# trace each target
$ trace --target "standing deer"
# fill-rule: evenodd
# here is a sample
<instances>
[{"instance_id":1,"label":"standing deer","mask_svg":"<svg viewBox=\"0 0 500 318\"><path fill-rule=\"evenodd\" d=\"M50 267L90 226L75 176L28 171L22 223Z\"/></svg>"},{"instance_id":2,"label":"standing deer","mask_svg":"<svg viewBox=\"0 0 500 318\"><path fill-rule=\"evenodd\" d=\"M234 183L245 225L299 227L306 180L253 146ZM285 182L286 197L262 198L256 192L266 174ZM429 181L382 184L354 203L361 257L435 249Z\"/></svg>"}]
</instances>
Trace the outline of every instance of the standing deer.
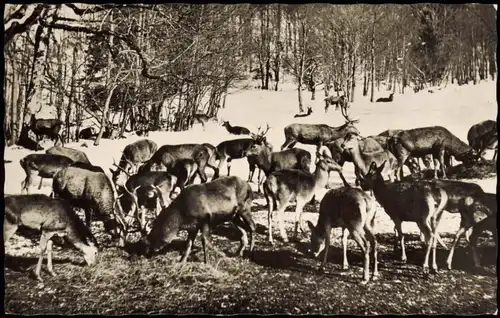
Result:
<instances>
[{"instance_id":1,"label":"standing deer","mask_svg":"<svg viewBox=\"0 0 500 318\"><path fill-rule=\"evenodd\" d=\"M20 160L20 164L26 174L26 178L21 184L21 190L22 192L26 191L27 195L32 182L32 176L35 171L38 172L38 176L40 176L40 183L38 189L41 189L42 183L44 178L53 178L58 171L67 167L74 163L73 160L66 156L50 154L29 154Z\"/></svg>"},{"instance_id":2,"label":"standing deer","mask_svg":"<svg viewBox=\"0 0 500 318\"><path fill-rule=\"evenodd\" d=\"M330 95L332 96L329 96L324 99L325 105L325 112L326 114L328 110L330 105L335 105L335 110L338 110L340 104L341 110L345 110L348 106L348 101L346 96L344 95L340 96L336 96Z\"/></svg>"},{"instance_id":3,"label":"standing deer","mask_svg":"<svg viewBox=\"0 0 500 318\"><path fill-rule=\"evenodd\" d=\"M74 212L70 203L66 201L58 199L52 199L45 195L39 194L31 195L14 195L4 197L5 202L4 215L4 243L8 241L16 232L19 227L25 227L42 232L39 243L40 253L35 272L37 278L40 282L44 282L40 275L44 254L47 251L47 265L49 273L53 276L56 276L52 264L52 236L57 235L63 237L75 248L82 253L85 260L88 265L92 265L96 262L96 258L98 251L98 245L96 240L89 229Z\"/></svg>"},{"instance_id":4,"label":"standing deer","mask_svg":"<svg viewBox=\"0 0 500 318\"><path fill-rule=\"evenodd\" d=\"M268 228L269 242L273 245L272 226L272 216L273 210L277 211L280 233L284 242L289 242L284 227L283 215L286 208L294 198L296 202L295 228L294 233L296 239L302 211L305 204L310 201L315 196L315 192L319 189L325 188L328 178L328 171L341 171L341 167L330 158L321 158L316 165L314 174L305 171L294 169L286 169L275 171L269 175L263 185L264 193L268 206Z\"/></svg>"},{"instance_id":5,"label":"standing deer","mask_svg":"<svg viewBox=\"0 0 500 318\"><path fill-rule=\"evenodd\" d=\"M57 145L58 140L63 145L62 139L59 133L61 130L63 123L61 120L55 119L37 119L35 115L36 114L32 114L30 120L29 126L32 132L36 135L37 146L42 139L44 135L50 138L55 141L54 145Z\"/></svg>"},{"instance_id":6,"label":"standing deer","mask_svg":"<svg viewBox=\"0 0 500 318\"><path fill-rule=\"evenodd\" d=\"M428 183L424 184L420 183L404 181L386 184L382 175L386 161L381 166L377 166L375 162L370 165L368 173L361 180L361 186L364 191L369 190L373 191L375 197L395 224L402 253L402 261L406 262L407 258L405 253L404 238L401 226L402 222L415 222L424 236L426 247L426 251L423 266L423 272L426 277L429 272L429 258L432 248L432 267L433 271L437 272L436 253L437 235L437 228L448 199L447 193L443 188L433 184Z\"/></svg>"},{"instance_id":7,"label":"standing deer","mask_svg":"<svg viewBox=\"0 0 500 318\"><path fill-rule=\"evenodd\" d=\"M495 151L494 155L492 160L495 161L497 156L498 146L498 135L497 130L496 121L490 120L486 120L473 125L472 125L468 132L467 137L468 142L471 147L479 154L480 158L484 160L484 155L487 149L491 149Z\"/></svg>"},{"instance_id":8,"label":"standing deer","mask_svg":"<svg viewBox=\"0 0 500 318\"><path fill-rule=\"evenodd\" d=\"M142 139L126 146L123 150L122 155L118 164L119 165L114 164L117 170L110 170L112 174L112 180L116 183L117 178L118 180L120 174L125 173L129 175L137 172L138 167L142 164L150 160L153 155L157 151L158 147L156 143L148 139Z\"/></svg>"},{"instance_id":9,"label":"standing deer","mask_svg":"<svg viewBox=\"0 0 500 318\"><path fill-rule=\"evenodd\" d=\"M201 229L204 255L204 263L208 263L207 246L219 254L223 254L211 245L209 238L211 227L217 224L229 221L236 225L241 234L240 245L236 255L242 256L244 250L248 245L247 232L250 236L250 254L254 247L254 237L255 225L251 217L252 190L249 184L234 175L229 177L222 177L208 183L192 185L180 193L167 208L163 209L154 221L153 226L149 234L141 239L141 250L149 257L158 252L175 238L180 230L188 230L188 237L186 249L180 261L186 262L197 234Z\"/></svg>"},{"instance_id":10,"label":"standing deer","mask_svg":"<svg viewBox=\"0 0 500 318\"><path fill-rule=\"evenodd\" d=\"M343 268L347 270L348 264L346 255L347 243L347 234L344 229L348 229L364 255L364 267L362 284L366 284L370 280L369 266L371 253L373 256L373 280L378 276L377 243L374 233L374 226L376 210L375 200L359 188L343 187L327 191L320 204L318 221L316 227L309 221L306 222L311 230L311 246L310 251L316 258L324 248L324 254L321 268L326 264L329 246L330 246L330 233L332 228L337 227L343 227Z\"/></svg>"}]
</instances>

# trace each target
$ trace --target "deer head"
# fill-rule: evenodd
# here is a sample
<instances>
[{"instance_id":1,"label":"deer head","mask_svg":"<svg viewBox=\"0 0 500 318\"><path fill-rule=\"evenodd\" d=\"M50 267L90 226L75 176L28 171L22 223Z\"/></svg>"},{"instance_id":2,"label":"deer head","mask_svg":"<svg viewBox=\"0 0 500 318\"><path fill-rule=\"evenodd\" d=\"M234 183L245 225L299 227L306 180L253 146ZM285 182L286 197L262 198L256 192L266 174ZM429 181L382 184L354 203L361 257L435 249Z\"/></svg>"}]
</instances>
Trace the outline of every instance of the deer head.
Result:
<instances>
[{"instance_id":1,"label":"deer head","mask_svg":"<svg viewBox=\"0 0 500 318\"><path fill-rule=\"evenodd\" d=\"M270 128L270 127L266 122L266 129L265 131L261 131L261 127L259 126L256 134L252 133L251 134L252 139L254 139L257 143L261 143L266 141L266 135Z\"/></svg>"}]
</instances>

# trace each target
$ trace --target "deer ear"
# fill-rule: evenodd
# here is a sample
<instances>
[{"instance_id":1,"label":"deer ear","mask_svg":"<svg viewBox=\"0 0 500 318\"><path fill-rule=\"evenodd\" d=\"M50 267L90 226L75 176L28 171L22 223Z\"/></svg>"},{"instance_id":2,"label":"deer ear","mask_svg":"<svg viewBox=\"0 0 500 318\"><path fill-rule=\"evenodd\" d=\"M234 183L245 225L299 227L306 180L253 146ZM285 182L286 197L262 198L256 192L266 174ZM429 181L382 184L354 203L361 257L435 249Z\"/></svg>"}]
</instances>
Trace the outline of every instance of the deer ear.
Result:
<instances>
[{"instance_id":1,"label":"deer ear","mask_svg":"<svg viewBox=\"0 0 500 318\"><path fill-rule=\"evenodd\" d=\"M387 161L388 160L385 160L380 167L378 167L377 171L380 172L383 170Z\"/></svg>"},{"instance_id":2,"label":"deer ear","mask_svg":"<svg viewBox=\"0 0 500 318\"><path fill-rule=\"evenodd\" d=\"M373 160L371 164L372 165L370 165L368 173L372 173L377 170L377 167L375 162Z\"/></svg>"},{"instance_id":3,"label":"deer ear","mask_svg":"<svg viewBox=\"0 0 500 318\"><path fill-rule=\"evenodd\" d=\"M315 228L311 221L308 220L307 223L308 226L312 233L313 231L314 233Z\"/></svg>"},{"instance_id":4,"label":"deer ear","mask_svg":"<svg viewBox=\"0 0 500 318\"><path fill-rule=\"evenodd\" d=\"M112 174L114 174L116 172L110 168L109 169Z\"/></svg>"}]
</instances>

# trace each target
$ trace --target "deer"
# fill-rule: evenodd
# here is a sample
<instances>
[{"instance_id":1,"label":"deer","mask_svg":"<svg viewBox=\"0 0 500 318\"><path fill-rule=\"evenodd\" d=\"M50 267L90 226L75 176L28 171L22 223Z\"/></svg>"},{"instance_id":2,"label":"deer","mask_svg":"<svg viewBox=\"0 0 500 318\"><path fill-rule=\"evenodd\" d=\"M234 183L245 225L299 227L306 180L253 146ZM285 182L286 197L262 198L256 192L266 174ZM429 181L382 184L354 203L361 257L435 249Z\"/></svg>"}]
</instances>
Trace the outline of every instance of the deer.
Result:
<instances>
[{"instance_id":1,"label":"deer","mask_svg":"<svg viewBox=\"0 0 500 318\"><path fill-rule=\"evenodd\" d=\"M390 97L381 97L376 100L376 102L391 102L393 101L394 93L392 93L388 96Z\"/></svg>"},{"instance_id":2,"label":"deer","mask_svg":"<svg viewBox=\"0 0 500 318\"><path fill-rule=\"evenodd\" d=\"M223 121L223 124L222 124L230 134L239 135L248 135L251 133L250 130L244 127L240 126L230 126L232 125L228 122L230 121Z\"/></svg>"},{"instance_id":3,"label":"deer","mask_svg":"<svg viewBox=\"0 0 500 318\"><path fill-rule=\"evenodd\" d=\"M318 146L321 143L325 144L339 138L343 138L348 132L354 132L358 134L360 133L353 124L359 122L359 120L352 120L343 112L344 117L346 121L344 125L337 127L333 127L322 124L304 124L296 123L289 125L284 128L285 140L284 144L281 146L281 150L288 148L293 148L296 144L298 142L305 144L310 144Z\"/></svg>"},{"instance_id":4,"label":"deer","mask_svg":"<svg viewBox=\"0 0 500 318\"><path fill-rule=\"evenodd\" d=\"M469 146L473 148L479 155L479 159L485 160L484 155L487 149L491 149L494 150L494 155L492 160L495 161L497 156L498 146L498 137L497 130L496 121L490 120L486 120L471 126L468 132L467 137L468 142Z\"/></svg>"},{"instance_id":5,"label":"deer","mask_svg":"<svg viewBox=\"0 0 500 318\"><path fill-rule=\"evenodd\" d=\"M110 233L113 239L118 241L118 246L124 247L127 233L127 223L115 189L110 179L102 172L97 172L82 168L70 166L60 170L53 176L52 190L54 197L62 198L71 202L74 206L85 210L85 222L89 228L91 224L92 214L104 223L104 227L106 232Z\"/></svg>"},{"instance_id":6,"label":"deer","mask_svg":"<svg viewBox=\"0 0 500 318\"><path fill-rule=\"evenodd\" d=\"M19 138L16 143L16 145L20 146L33 151L37 151L44 150L44 148L36 141L32 139L29 135L30 128L28 126L24 126L21 130Z\"/></svg>"},{"instance_id":7,"label":"deer","mask_svg":"<svg viewBox=\"0 0 500 318\"><path fill-rule=\"evenodd\" d=\"M455 157L456 160L469 164L476 160L477 154L474 149L462 141L448 130L441 126L431 126L427 127L417 128L403 131L395 135L388 140L388 147L398 160L396 171L399 171L399 180L403 179L403 171L402 167L409 156L414 156L419 157L428 154L432 154L434 158L438 158L443 177L446 178L445 164L445 152L447 152ZM434 178L437 179L437 166L435 163L434 168Z\"/></svg>"},{"instance_id":8,"label":"deer","mask_svg":"<svg viewBox=\"0 0 500 318\"><path fill-rule=\"evenodd\" d=\"M61 120L55 119L37 119L35 114L31 114L29 125L30 129L36 136L37 146L42 139L44 135L50 138L55 141L54 145L57 145L58 140L63 145L62 139L59 133L61 130L63 123Z\"/></svg>"},{"instance_id":9,"label":"deer","mask_svg":"<svg viewBox=\"0 0 500 318\"><path fill-rule=\"evenodd\" d=\"M46 150L46 154L59 155L65 156L73 160L74 163L78 162L87 164L91 164L86 154L83 152L79 150L67 147L55 146Z\"/></svg>"},{"instance_id":10,"label":"deer","mask_svg":"<svg viewBox=\"0 0 500 318\"><path fill-rule=\"evenodd\" d=\"M283 215L285 210L292 200L296 199L295 220L295 226L294 235L297 240L298 228L303 208L306 203L311 201L314 196L316 191L325 187L328 180L328 171L341 171L341 167L334 161L330 158L321 158L316 165L314 173L307 172L302 170L292 169L283 169L272 172L267 178L263 185L264 194L268 207L268 240L273 246L272 223L272 214L275 209L277 212L280 234L284 242L288 242L288 238L283 223Z\"/></svg>"},{"instance_id":11,"label":"deer","mask_svg":"<svg viewBox=\"0 0 500 318\"><path fill-rule=\"evenodd\" d=\"M343 109L347 108L348 104L348 101L346 95L336 96L330 95L332 96L329 96L324 99L325 105L325 112L326 114L328 110L330 105L335 105L335 110L339 110L339 104L342 110Z\"/></svg>"},{"instance_id":12,"label":"deer","mask_svg":"<svg viewBox=\"0 0 500 318\"><path fill-rule=\"evenodd\" d=\"M47 254L47 262L48 272L55 278L56 274L53 269L52 258L52 238L54 235L62 237L68 242L77 250L82 253L86 263L90 266L96 263L96 259L99 247L95 238L89 229L74 212L70 203L66 201L58 199L54 199L42 194L34 194L30 195L12 195L4 197L4 243L8 241L17 231L19 227L24 227L41 231L41 235L39 243L39 248L40 252L37 265L35 270L35 274L38 281L44 282L40 274L45 251Z\"/></svg>"},{"instance_id":13,"label":"deer","mask_svg":"<svg viewBox=\"0 0 500 318\"><path fill-rule=\"evenodd\" d=\"M373 192L375 198L385 210L394 223L397 230L398 239L401 249L401 261L405 263L407 259L404 244L404 237L401 226L402 222L415 222L423 235L426 247L423 265L423 274L426 278L429 273L429 257L432 249L432 263L431 267L434 273L438 271L436 260L436 247L438 234L437 230L440 220L448 199L447 192L441 187L435 184L403 181L392 183L386 183L382 175L387 161L384 161L379 167L374 161L370 164L368 172L360 179L361 188L366 191L369 190Z\"/></svg>"},{"instance_id":14,"label":"deer","mask_svg":"<svg viewBox=\"0 0 500 318\"><path fill-rule=\"evenodd\" d=\"M374 227L376 208L375 200L359 188L343 187L335 189L329 190L323 198L320 204L317 224L315 227L309 220L307 223L311 231L310 248L308 252L317 258L323 249L324 251L323 259L320 268L321 270L327 261L328 250L330 245L330 233L332 228L337 227L342 227L343 231L343 268L345 271L349 267L346 254L347 246L347 232L344 230L348 229L354 239L360 248L364 256L364 262L363 279L360 284L366 284L370 279L369 262L370 264L370 253L373 259L373 270L372 279L376 279L378 275L377 244Z\"/></svg>"},{"instance_id":15,"label":"deer","mask_svg":"<svg viewBox=\"0 0 500 318\"><path fill-rule=\"evenodd\" d=\"M301 113L294 115L294 118L302 117L306 117L312 114L312 112L313 112L311 107L307 107L307 112L305 113Z\"/></svg>"},{"instance_id":16,"label":"deer","mask_svg":"<svg viewBox=\"0 0 500 318\"><path fill-rule=\"evenodd\" d=\"M214 179L214 177L219 175L218 163L216 162L220 159L218 159L218 155L216 147L209 143L204 143L200 145L204 146L207 150L209 155L209 158L206 164L207 167L211 168L214 172L212 179Z\"/></svg>"},{"instance_id":17,"label":"deer","mask_svg":"<svg viewBox=\"0 0 500 318\"><path fill-rule=\"evenodd\" d=\"M20 160L20 164L26 174L26 178L22 181L21 186L21 193L29 194L29 189L32 183L32 176L36 170L38 173L39 178L40 176L40 181L38 189L41 189L44 178L53 178L56 172L73 164L74 162L72 159L66 156L50 154L29 154Z\"/></svg>"},{"instance_id":18,"label":"deer","mask_svg":"<svg viewBox=\"0 0 500 318\"><path fill-rule=\"evenodd\" d=\"M138 166L150 160L153 155L158 150L158 146L155 142L148 139L141 139L124 147L118 166L115 162L113 165L117 168L114 170L110 169L112 175L112 179L116 184L116 180L120 177L119 175L123 173L129 175L137 172Z\"/></svg>"},{"instance_id":19,"label":"deer","mask_svg":"<svg viewBox=\"0 0 500 318\"><path fill-rule=\"evenodd\" d=\"M140 167L138 171L151 171L165 169L177 160L184 159L192 159L198 165L197 173L203 183L207 182L207 177L205 172L205 168L211 156L206 146L199 144L179 144L177 145L164 145L159 148L147 162Z\"/></svg>"},{"instance_id":20,"label":"deer","mask_svg":"<svg viewBox=\"0 0 500 318\"><path fill-rule=\"evenodd\" d=\"M180 260L181 264L186 262L197 234L201 229L204 255L204 263L208 264L207 247L221 254L210 242L210 231L212 226L229 221L233 223L241 233L240 246L236 253L241 257L248 244L248 234L250 238L250 244L249 251L251 255L254 248L254 240L255 224L251 216L251 208L253 192L249 184L236 176L224 176L213 181L201 184L192 185L184 189L171 203L167 208L163 209L153 223L151 231L140 240L140 248L146 256L150 257L159 252L176 237L180 230L188 230L188 238L185 251Z\"/></svg>"},{"instance_id":21,"label":"deer","mask_svg":"<svg viewBox=\"0 0 500 318\"><path fill-rule=\"evenodd\" d=\"M191 126L192 126L196 123L201 124L203 128L204 131L205 129L205 124L210 121L218 122L217 121L217 116L215 115L209 116L209 115L197 113L193 116L193 120Z\"/></svg>"},{"instance_id":22,"label":"deer","mask_svg":"<svg viewBox=\"0 0 500 318\"><path fill-rule=\"evenodd\" d=\"M246 152L246 156L254 156L257 167L262 171L263 171L266 177L274 171L285 169L297 169L309 172L311 160L311 155L308 151L298 148L289 149L277 152L273 152L271 147L265 142L266 137L261 134L254 137L255 142L253 144ZM259 176L258 179L258 193L261 193L261 181Z\"/></svg>"},{"instance_id":23,"label":"deer","mask_svg":"<svg viewBox=\"0 0 500 318\"><path fill-rule=\"evenodd\" d=\"M367 173L371 163L374 162L380 165L383 162L387 161L389 163L383 167L386 167L382 172L383 177L389 179L392 183L394 180L394 173L397 165L397 161L393 154L387 150L380 148L380 151L370 152L366 152L362 150L359 140L362 138L358 135L349 133L345 136L342 147L348 151L351 154L355 168L355 172L357 179L356 184L358 184L362 174L366 174Z\"/></svg>"},{"instance_id":24,"label":"deer","mask_svg":"<svg viewBox=\"0 0 500 318\"><path fill-rule=\"evenodd\" d=\"M94 126L90 126L83 129L79 132L78 137L80 139L91 139L97 137L98 133L98 131Z\"/></svg>"}]
</instances>

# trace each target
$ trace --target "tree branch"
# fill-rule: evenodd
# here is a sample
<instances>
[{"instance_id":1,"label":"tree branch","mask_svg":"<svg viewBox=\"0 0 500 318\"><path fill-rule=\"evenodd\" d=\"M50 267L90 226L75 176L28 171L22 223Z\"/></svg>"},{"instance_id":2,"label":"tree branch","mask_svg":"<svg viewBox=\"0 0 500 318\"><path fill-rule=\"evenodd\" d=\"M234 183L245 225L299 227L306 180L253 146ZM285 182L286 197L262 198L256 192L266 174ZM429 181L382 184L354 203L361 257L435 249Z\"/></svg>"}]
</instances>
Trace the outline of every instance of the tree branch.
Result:
<instances>
[{"instance_id":1,"label":"tree branch","mask_svg":"<svg viewBox=\"0 0 500 318\"><path fill-rule=\"evenodd\" d=\"M4 40L4 45L8 44L12 40L16 34L22 33L26 31L37 21L40 16L42 12L47 6L46 4L39 4L34 7L32 13L23 15L21 18L25 17L24 21L20 20L14 19L9 20L5 25ZM19 10L14 13L15 16L19 15L21 11ZM31 6L27 9L32 8Z\"/></svg>"}]
</instances>

